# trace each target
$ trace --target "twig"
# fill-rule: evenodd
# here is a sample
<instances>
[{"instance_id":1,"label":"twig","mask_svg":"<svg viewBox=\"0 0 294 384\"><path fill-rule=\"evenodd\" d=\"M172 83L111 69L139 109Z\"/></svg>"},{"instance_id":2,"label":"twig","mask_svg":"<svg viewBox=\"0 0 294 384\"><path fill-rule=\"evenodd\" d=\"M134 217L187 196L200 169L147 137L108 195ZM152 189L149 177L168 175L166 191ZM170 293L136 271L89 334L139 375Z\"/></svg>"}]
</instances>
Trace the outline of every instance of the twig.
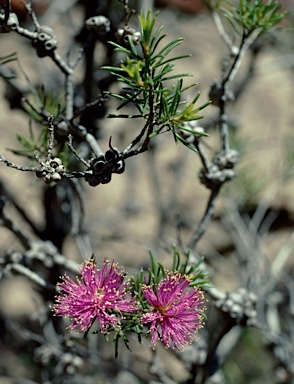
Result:
<instances>
[{"instance_id":1,"label":"twig","mask_svg":"<svg viewBox=\"0 0 294 384\"><path fill-rule=\"evenodd\" d=\"M239 50L238 54L237 54L233 63L226 77L223 79L222 84L226 87L228 87L235 77L239 69L242 62L242 60L245 54L248 49L260 34L260 29L256 29L248 36L243 36Z\"/></svg>"},{"instance_id":2,"label":"twig","mask_svg":"<svg viewBox=\"0 0 294 384\"><path fill-rule=\"evenodd\" d=\"M227 153L229 151L230 147L229 140L229 136L227 120L227 116L225 112L225 103L222 103L224 104L220 106L220 129L219 127L221 141L222 145L222 149L224 153Z\"/></svg>"},{"instance_id":3,"label":"twig","mask_svg":"<svg viewBox=\"0 0 294 384\"><path fill-rule=\"evenodd\" d=\"M48 120L48 128L49 136L47 152L47 162L49 162L51 160L53 151L54 141L54 124L53 126L54 116L52 115L50 116L49 116L47 120Z\"/></svg>"},{"instance_id":4,"label":"twig","mask_svg":"<svg viewBox=\"0 0 294 384\"><path fill-rule=\"evenodd\" d=\"M209 172L210 164L210 162L203 149L202 145L201 140L198 139L194 141L194 145L198 152L198 154L200 158L202 164L206 172Z\"/></svg>"},{"instance_id":5,"label":"twig","mask_svg":"<svg viewBox=\"0 0 294 384\"><path fill-rule=\"evenodd\" d=\"M74 101L74 91L73 76L73 72L66 74L65 86L66 88L65 100L66 98L66 106L65 115L67 120L69 120L73 117Z\"/></svg>"},{"instance_id":6,"label":"twig","mask_svg":"<svg viewBox=\"0 0 294 384\"><path fill-rule=\"evenodd\" d=\"M8 19L11 12L11 0L6 0L6 3L4 9L5 7L5 16L4 20L6 23Z\"/></svg>"},{"instance_id":7,"label":"twig","mask_svg":"<svg viewBox=\"0 0 294 384\"><path fill-rule=\"evenodd\" d=\"M33 221L31 217L29 217L27 213L19 203L18 203L16 198L12 195L11 191L7 189L7 186L3 184L5 183L0 182L0 194L4 195L15 208L21 216L32 229L34 233L38 236L40 235L40 231L37 226Z\"/></svg>"},{"instance_id":8,"label":"twig","mask_svg":"<svg viewBox=\"0 0 294 384\"><path fill-rule=\"evenodd\" d=\"M100 95L97 100L94 101L86 104L82 107L76 110L73 114L73 119L74 119L88 111L95 108L96 107L100 105L101 105L102 102L106 100L102 95Z\"/></svg>"},{"instance_id":9,"label":"twig","mask_svg":"<svg viewBox=\"0 0 294 384\"><path fill-rule=\"evenodd\" d=\"M21 166L14 163L8 160L2 155L0 153L0 161L4 162L8 167L13 168L17 170L24 171L33 171L35 172L39 170L41 168L37 167L33 167Z\"/></svg>"},{"instance_id":10,"label":"twig","mask_svg":"<svg viewBox=\"0 0 294 384\"><path fill-rule=\"evenodd\" d=\"M143 128L137 137L127 146L123 152L124 159L131 156L127 156L131 151L131 149L137 144L138 144L144 135L148 126L148 122L146 122Z\"/></svg>"},{"instance_id":11,"label":"twig","mask_svg":"<svg viewBox=\"0 0 294 384\"><path fill-rule=\"evenodd\" d=\"M51 56L50 56L55 63L63 73L67 76L69 76L73 74L73 69L68 65L65 62L55 50Z\"/></svg>"},{"instance_id":12,"label":"twig","mask_svg":"<svg viewBox=\"0 0 294 384\"><path fill-rule=\"evenodd\" d=\"M226 103L228 99L228 92L227 90L229 85L233 80L238 71L245 53L250 46L260 33L260 30L255 30L252 34L246 37L244 35L243 37L239 51L235 58L227 75L222 81L220 85L220 94L218 106L219 106L219 129L223 155L229 152L230 149L228 128L226 110ZM188 247L188 248L193 250L198 242L205 232L209 223L213 216L216 200L222 185L212 189L206 210L198 228L193 235ZM220 34L228 46L232 49L232 44L228 37L223 30L221 22L218 16L214 15L216 24ZM209 162L200 145L196 143L195 147L199 150L199 155L205 170L209 172Z\"/></svg>"},{"instance_id":13,"label":"twig","mask_svg":"<svg viewBox=\"0 0 294 384\"><path fill-rule=\"evenodd\" d=\"M25 102L33 111L34 112L44 119L47 120L50 116L50 114L44 110L43 106L41 111L36 108L24 95L22 98L23 102ZM38 101L38 98L37 99Z\"/></svg>"},{"instance_id":14,"label":"twig","mask_svg":"<svg viewBox=\"0 0 294 384\"><path fill-rule=\"evenodd\" d=\"M212 12L212 16L219 33L220 36L223 40L232 53L234 53L236 49L236 48L226 32L225 31L220 17L218 13L216 12Z\"/></svg>"},{"instance_id":15,"label":"twig","mask_svg":"<svg viewBox=\"0 0 294 384\"><path fill-rule=\"evenodd\" d=\"M0 209L0 217L2 221L4 226L13 232L20 241L25 248L25 249L29 249L31 245L31 241L29 239L13 222L13 221L8 218L3 211L3 209L5 205L5 199L1 198L0 203L1 204Z\"/></svg>"},{"instance_id":16,"label":"twig","mask_svg":"<svg viewBox=\"0 0 294 384\"><path fill-rule=\"evenodd\" d=\"M73 146L72 139L73 139L71 134L69 134L68 137L68 146L70 149L79 160L88 168L90 168L90 164L81 157L78 153Z\"/></svg>"},{"instance_id":17,"label":"twig","mask_svg":"<svg viewBox=\"0 0 294 384\"><path fill-rule=\"evenodd\" d=\"M211 191L210 195L204 215L197 229L192 236L188 246L188 249L194 250L198 242L204 234L213 216L216 202L220 189L220 187L219 187L214 190Z\"/></svg>"},{"instance_id":18,"label":"twig","mask_svg":"<svg viewBox=\"0 0 294 384\"><path fill-rule=\"evenodd\" d=\"M87 129L83 126L79 124L77 124L71 120L71 125L70 127L72 132L83 138L88 144L91 150L96 157L98 157L102 155L104 155L104 153L100 147L96 139L92 134L87 132Z\"/></svg>"},{"instance_id":19,"label":"twig","mask_svg":"<svg viewBox=\"0 0 294 384\"><path fill-rule=\"evenodd\" d=\"M41 276L23 265L18 263L11 263L13 264L9 264L4 268L3 273L4 274L11 270L13 270L18 273L26 277L33 282L42 287L51 290L56 291L56 286L50 283L45 281Z\"/></svg>"},{"instance_id":20,"label":"twig","mask_svg":"<svg viewBox=\"0 0 294 384\"><path fill-rule=\"evenodd\" d=\"M84 203L82 195L82 191L78 180L73 179L71 182L73 188L67 188L67 195L70 202L70 206L71 208L70 212L71 216L71 229L70 231L71 235L75 236L79 233L80 233L82 227L84 216Z\"/></svg>"},{"instance_id":21,"label":"twig","mask_svg":"<svg viewBox=\"0 0 294 384\"><path fill-rule=\"evenodd\" d=\"M34 25L37 31L40 29L40 25L36 16L32 9L32 1L30 0L27 1L29 2L25 3L25 6L28 13L31 18Z\"/></svg>"}]
</instances>

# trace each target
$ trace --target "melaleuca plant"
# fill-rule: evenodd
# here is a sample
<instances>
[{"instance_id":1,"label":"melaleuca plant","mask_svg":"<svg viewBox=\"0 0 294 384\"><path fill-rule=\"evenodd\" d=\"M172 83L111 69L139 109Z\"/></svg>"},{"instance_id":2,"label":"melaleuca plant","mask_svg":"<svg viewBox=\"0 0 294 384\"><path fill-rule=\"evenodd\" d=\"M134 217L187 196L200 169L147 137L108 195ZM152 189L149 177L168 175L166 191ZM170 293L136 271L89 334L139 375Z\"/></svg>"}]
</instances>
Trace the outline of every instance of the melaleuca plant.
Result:
<instances>
[{"instance_id":1,"label":"melaleuca plant","mask_svg":"<svg viewBox=\"0 0 294 384\"><path fill-rule=\"evenodd\" d=\"M138 111L139 115L112 114L108 117L120 117L135 118L142 117L144 121L144 126L140 135L140 139L144 136L144 142L141 150L146 150L150 139L163 131L172 131L175 141L179 140L192 149L196 148L186 142L181 133L183 131L197 135L205 135L204 132L187 128L184 123L201 119L199 112L209 104L208 102L197 107L196 103L200 95L198 92L191 102L184 101L182 96L185 91L195 86L195 84L184 87L183 78L192 76L188 73L174 74L175 62L191 55L184 55L169 57L170 53L183 42L182 38L175 39L160 48L160 44L166 35L162 34L163 25L153 32L155 25L157 13L152 17L150 10L146 15L142 12L139 17L140 29L140 40L134 40L130 35L123 46L113 42L109 43L114 46L116 51L126 55L125 60L121 61L120 66L114 67L107 66L103 68L109 70L124 86L122 94L110 94L121 101L118 110L131 102ZM177 80L176 85L170 82Z\"/></svg>"},{"instance_id":2,"label":"melaleuca plant","mask_svg":"<svg viewBox=\"0 0 294 384\"><path fill-rule=\"evenodd\" d=\"M110 114L109 117L116 117L139 118L143 119L142 127L140 132L122 152L111 145L113 140L109 139L109 150L103 152L97 139L83 125L76 122L80 115L101 103L104 98L100 95L97 101L88 104L75 111L73 101L69 97L65 100L52 97L43 91L39 92L36 90L33 98L25 98L25 110L39 125L42 132L35 137L33 130L30 130L30 138L19 136L18 141L24 149L13 152L35 160L39 163L39 167L26 167L17 165L1 156L1 160L9 166L22 171L33 171L47 183L55 182L65 178L74 178L83 177L90 186L109 183L113 173L123 173L125 169L125 159L148 150L150 141L154 136L167 131L171 132L176 142L180 141L192 150L197 151L195 144L198 137L207 135L203 130L188 124L201 118L200 111L207 106L209 102L196 106L199 96L199 91L189 103L183 97L183 93L196 84L184 86L183 78L192 76L188 73L175 74L174 70L176 61L190 56L188 55L170 56L171 52L183 42L182 38L175 39L161 48L161 44L165 36L162 32L163 26L155 30L157 13L152 17L150 10L145 16L143 12L139 17L140 32L136 32L127 24L124 29L117 30L117 38L121 45L112 41L110 43L118 53L126 55L118 67L105 66L104 70L110 70L117 80L124 84L123 93L110 94L121 101L118 109L130 103L136 107L138 114L127 115L123 114ZM74 95L73 78L73 72L79 60L69 65L62 61L55 48L49 55L66 76L67 95ZM73 145L73 140L80 141L81 137L86 141L89 147L85 158L81 158ZM61 159L63 165L62 172L57 172L50 162L53 149L57 158ZM93 29L93 22L103 27L108 19L98 16L85 22L86 27ZM81 171L66 149L66 144L86 170ZM25 37L39 36L37 32L32 33L26 32ZM23 29L17 26L15 31L23 36ZM46 153L47 140L53 145ZM34 17L36 31L41 28ZM40 159L38 155L47 156L47 162ZM31 8L27 5L28 10L33 15ZM125 22L129 23L130 13ZM102 28L104 34L108 29ZM49 129L46 127L50 119Z\"/></svg>"},{"instance_id":3,"label":"melaleuca plant","mask_svg":"<svg viewBox=\"0 0 294 384\"><path fill-rule=\"evenodd\" d=\"M103 334L108 342L109 335L113 333L113 343L115 347L115 356L117 356L119 340L122 340L128 349L128 342L127 332L137 333L140 342L142 334L152 334L150 344L153 348L159 340L167 348L171 347L180 350L195 340L198 331L202 326L204 318L204 294L201 288L209 286L207 274L201 265L203 259L194 265L189 265L189 253L182 265L181 257L175 245L172 269L167 271L161 263L155 261L150 251L151 266L147 273L142 270L138 275L127 281L125 270L113 261L105 260L101 268L96 265L96 261L94 257L86 261L80 266L81 278L77 278L77 283L66 274L61 279L59 290L53 309L55 315L69 318L71 322L68 329L72 331L85 332L85 337L90 332Z\"/></svg>"}]
</instances>

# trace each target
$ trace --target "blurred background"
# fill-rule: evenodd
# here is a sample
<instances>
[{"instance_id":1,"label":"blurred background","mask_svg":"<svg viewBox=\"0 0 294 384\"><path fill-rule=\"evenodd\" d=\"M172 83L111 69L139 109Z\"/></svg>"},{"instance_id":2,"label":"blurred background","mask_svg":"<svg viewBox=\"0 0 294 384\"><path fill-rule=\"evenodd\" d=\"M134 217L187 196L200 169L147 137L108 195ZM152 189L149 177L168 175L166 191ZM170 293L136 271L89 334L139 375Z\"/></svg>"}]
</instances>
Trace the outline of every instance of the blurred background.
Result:
<instances>
[{"instance_id":1,"label":"blurred background","mask_svg":"<svg viewBox=\"0 0 294 384\"><path fill-rule=\"evenodd\" d=\"M240 159L236 171L237 177L224 187L217 203L215 217L198 246L197 253L205 258L211 281L223 292L232 292L248 282L248 270L244 273L242 257L258 258L258 268L254 276L263 288L275 262L279 262L289 279L289 285L279 275L270 296L277 311L292 307L292 325L288 324L293 338L293 294L293 248L294 204L293 193L294 137L293 133L294 113L294 81L293 20L290 16L282 29L273 31L256 41L247 53L234 83L235 100L228 106L228 114L231 146L240 151ZM209 193L197 178L201 165L197 155L181 145L175 146L171 136L159 134L149 152L126 160L126 171L121 175L114 175L111 183L92 188L84 183L85 220L83 226L98 261L114 258L132 274L149 266L148 250L169 269L172 262L170 247L180 236L183 243L187 243L204 213ZM186 39L177 49L177 54L192 54L191 58L179 61L174 70L178 73L190 72L193 76L186 84L198 83L201 104L206 103L212 82L220 77L228 55L227 48L220 37L210 13L201 0L159 0L128 3L131 7L161 9L156 24L165 26L166 42L179 37ZM32 335L19 333L20 326L38 334L38 312L44 304L44 299L33 284L22 276L12 276L8 274L0 280L0 384L46 382L38 373L40 362L32 351L38 342ZM50 239L68 259L80 263L82 247L78 247L75 236L65 231L70 207L61 194L55 204L63 206L62 227L57 228L48 222L48 217L55 215L54 204L48 214L45 202L51 189L32 174L11 169L0 163L1 196L10 193L11 199L29 215L34 225ZM290 383L291 377L280 367L272 353L272 344L257 328L240 328L236 345L230 349L223 364L224 375L221 382L239 384ZM34 86L43 84L53 99L64 93L63 77L49 58L38 59L29 41L14 33L0 35L0 57L17 52L17 60L4 66L17 73L18 83L26 93ZM99 373L95 372L92 361L83 367L86 371L82 384L90 371L95 383L121 382L130 383L158 383L149 368L152 357L147 340L141 348L135 340L131 340L131 354L122 347L119 361L112 366L113 352L99 335ZM32 1L40 24L51 25L59 41L58 52L65 59L68 52L75 58L83 37L81 26L91 5L86 1L66 0L62 2ZM5 81L1 71L0 94L0 124L1 130L0 153L8 159L18 164L31 164L28 160L10 151L21 149L15 135L29 136L30 117L20 108L19 89L15 90L11 81ZM108 100L91 120L102 148L106 151L110 135L113 145L121 150L140 130L135 120L104 119L105 112L114 113L117 105L113 100ZM219 149L216 107L210 106L203 110L204 119L197 124L205 129L210 136L203 140L207 153L212 157ZM181 359L159 347L158 351L173 382L188 382L189 372ZM122 5L115 1L97 1L97 13L108 16L116 29L123 25ZM102 84L106 75L99 68L111 60L104 41L98 41L95 50L95 79ZM0 251L3 256L7 250L22 251L22 245L6 227L0 226ZM32 240L37 237L13 204L7 204L7 214ZM12 5L22 24L29 29L33 28L21 1L14 1ZM75 75L77 98L85 78L85 65L82 61ZM203 330L203 335L212 329L218 316L208 304L208 327ZM88 335L90 347L94 352L98 336ZM284 0L283 5L289 11L294 8L291 0ZM138 28L137 16L133 15L130 26ZM234 39L230 25L224 20L224 25L230 36ZM110 82L109 89L117 92L118 85ZM38 125L32 121L32 129L38 133ZM255 225L255 233L250 226L253 217ZM84 260L92 255L83 253ZM105 372L111 372L110 377L105 378Z\"/></svg>"}]
</instances>

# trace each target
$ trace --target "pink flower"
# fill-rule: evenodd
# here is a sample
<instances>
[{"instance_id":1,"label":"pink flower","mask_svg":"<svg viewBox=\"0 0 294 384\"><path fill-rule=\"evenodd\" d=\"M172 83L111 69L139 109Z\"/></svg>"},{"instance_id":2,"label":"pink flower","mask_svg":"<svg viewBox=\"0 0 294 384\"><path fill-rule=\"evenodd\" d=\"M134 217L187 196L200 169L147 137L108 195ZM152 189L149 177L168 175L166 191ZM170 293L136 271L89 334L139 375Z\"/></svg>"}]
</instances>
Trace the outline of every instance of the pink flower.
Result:
<instances>
[{"instance_id":1,"label":"pink flower","mask_svg":"<svg viewBox=\"0 0 294 384\"><path fill-rule=\"evenodd\" d=\"M126 290L128 283L124 281L124 270L114 263L105 260L101 269L97 269L95 260L91 259L82 264L80 268L81 272L81 280L77 278L77 283L65 274L62 278L62 283L59 282L60 292L53 307L54 315L67 317L73 320L69 327L70 331L77 328L80 331L88 331L96 318L98 323L98 331L102 333L107 333L109 327L120 328L121 312L132 312L136 311L135 299L127 295Z\"/></svg>"},{"instance_id":2,"label":"pink flower","mask_svg":"<svg viewBox=\"0 0 294 384\"><path fill-rule=\"evenodd\" d=\"M203 292L194 287L188 288L190 281L189 277L176 271L167 273L158 286L155 294L152 286L142 285L142 291L146 299L151 305L154 308L149 312L143 315L142 324L150 324L148 332L152 333L151 342L151 346L154 347L159 339L166 348L175 348L181 350L187 345L192 343L196 338L197 331L201 328L203 307Z\"/></svg>"}]
</instances>

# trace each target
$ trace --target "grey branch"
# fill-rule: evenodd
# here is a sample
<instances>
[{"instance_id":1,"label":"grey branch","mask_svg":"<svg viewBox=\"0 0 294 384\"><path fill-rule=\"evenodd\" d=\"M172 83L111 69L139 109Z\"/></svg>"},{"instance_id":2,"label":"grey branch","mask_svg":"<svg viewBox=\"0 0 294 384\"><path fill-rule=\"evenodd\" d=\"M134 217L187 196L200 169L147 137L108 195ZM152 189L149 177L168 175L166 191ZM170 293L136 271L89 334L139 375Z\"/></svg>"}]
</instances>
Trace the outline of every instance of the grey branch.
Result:
<instances>
[{"instance_id":1,"label":"grey branch","mask_svg":"<svg viewBox=\"0 0 294 384\"><path fill-rule=\"evenodd\" d=\"M0 213L0 217L2 221L4 226L13 232L20 241L25 248L28 249L30 248L31 244L31 242L27 236L15 225L11 219L7 217L3 211L3 210L5 203L4 199L2 198L1 197L0 204L1 202Z\"/></svg>"},{"instance_id":2,"label":"grey branch","mask_svg":"<svg viewBox=\"0 0 294 384\"><path fill-rule=\"evenodd\" d=\"M26 277L33 282L42 287L45 288L52 290L56 290L56 286L47 282L38 274L21 264L17 263L11 263L13 264L8 264L4 269L2 273L5 274L9 272L10 271L14 271Z\"/></svg>"}]
</instances>

